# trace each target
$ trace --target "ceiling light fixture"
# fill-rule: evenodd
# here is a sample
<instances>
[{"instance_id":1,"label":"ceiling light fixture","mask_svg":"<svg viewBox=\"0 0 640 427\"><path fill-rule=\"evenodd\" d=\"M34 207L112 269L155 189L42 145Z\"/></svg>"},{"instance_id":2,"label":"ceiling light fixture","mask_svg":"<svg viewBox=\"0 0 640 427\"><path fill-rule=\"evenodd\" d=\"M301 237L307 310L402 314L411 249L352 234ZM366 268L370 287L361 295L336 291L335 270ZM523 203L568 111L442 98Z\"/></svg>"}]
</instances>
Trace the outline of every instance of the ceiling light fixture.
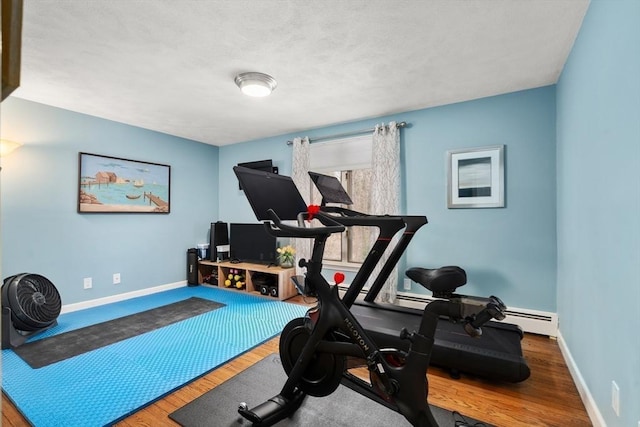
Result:
<instances>
[{"instance_id":1,"label":"ceiling light fixture","mask_svg":"<svg viewBox=\"0 0 640 427\"><path fill-rule=\"evenodd\" d=\"M254 97L264 97L270 95L272 91L276 88L277 84L276 80L272 77L266 74L257 72L248 72L239 74L235 78L235 82L236 84L244 94Z\"/></svg>"},{"instance_id":2,"label":"ceiling light fixture","mask_svg":"<svg viewBox=\"0 0 640 427\"><path fill-rule=\"evenodd\" d=\"M3 139L1 140L0 141L0 157L3 157L7 155L17 148L23 145L17 142Z\"/></svg>"}]
</instances>

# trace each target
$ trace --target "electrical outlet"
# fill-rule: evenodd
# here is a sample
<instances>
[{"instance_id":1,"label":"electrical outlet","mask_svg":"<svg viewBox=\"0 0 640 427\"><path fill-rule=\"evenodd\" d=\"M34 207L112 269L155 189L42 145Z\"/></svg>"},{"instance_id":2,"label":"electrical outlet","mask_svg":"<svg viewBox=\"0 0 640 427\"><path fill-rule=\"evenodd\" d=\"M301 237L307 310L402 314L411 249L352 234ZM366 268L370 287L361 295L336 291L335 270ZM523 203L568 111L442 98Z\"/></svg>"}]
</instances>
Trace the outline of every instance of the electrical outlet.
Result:
<instances>
[{"instance_id":1,"label":"electrical outlet","mask_svg":"<svg viewBox=\"0 0 640 427\"><path fill-rule=\"evenodd\" d=\"M404 290L411 290L412 285L411 280L412 279L406 278L404 280Z\"/></svg>"},{"instance_id":2,"label":"electrical outlet","mask_svg":"<svg viewBox=\"0 0 640 427\"><path fill-rule=\"evenodd\" d=\"M121 280L120 273L114 273L113 276L113 284L120 284L121 282Z\"/></svg>"},{"instance_id":3,"label":"electrical outlet","mask_svg":"<svg viewBox=\"0 0 640 427\"><path fill-rule=\"evenodd\" d=\"M89 278L84 278L84 289L88 289L92 288L92 278L88 277Z\"/></svg>"},{"instance_id":4,"label":"electrical outlet","mask_svg":"<svg viewBox=\"0 0 640 427\"><path fill-rule=\"evenodd\" d=\"M614 411L619 418L620 415L620 391L619 387L615 381L612 381L612 392L611 403L614 410Z\"/></svg>"}]
</instances>

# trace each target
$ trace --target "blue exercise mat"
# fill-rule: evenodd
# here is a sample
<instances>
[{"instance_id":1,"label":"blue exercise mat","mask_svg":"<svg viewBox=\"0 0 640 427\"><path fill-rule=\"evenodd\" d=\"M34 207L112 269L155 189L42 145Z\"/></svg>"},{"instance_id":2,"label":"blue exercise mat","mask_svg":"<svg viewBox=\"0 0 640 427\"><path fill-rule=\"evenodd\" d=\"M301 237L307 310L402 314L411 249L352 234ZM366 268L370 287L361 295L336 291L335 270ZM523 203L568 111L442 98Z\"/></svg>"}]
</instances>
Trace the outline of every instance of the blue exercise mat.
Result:
<instances>
[{"instance_id":1,"label":"blue exercise mat","mask_svg":"<svg viewBox=\"0 0 640 427\"><path fill-rule=\"evenodd\" d=\"M92 351L187 319L225 306L212 300L195 297L191 297L184 300L123 317L40 339L33 340L13 349L15 353L28 363L32 368L36 369Z\"/></svg>"},{"instance_id":2,"label":"blue exercise mat","mask_svg":"<svg viewBox=\"0 0 640 427\"><path fill-rule=\"evenodd\" d=\"M39 369L33 369L12 350L2 350L2 388L9 398L32 424L38 427L57 426L95 426L108 425L121 419L278 334L290 319L301 316L307 311L306 307L237 292L205 287L185 287L160 293L62 315L58 319L58 325L32 339L40 339L195 297L208 299L227 305L220 308Z\"/></svg>"}]
</instances>

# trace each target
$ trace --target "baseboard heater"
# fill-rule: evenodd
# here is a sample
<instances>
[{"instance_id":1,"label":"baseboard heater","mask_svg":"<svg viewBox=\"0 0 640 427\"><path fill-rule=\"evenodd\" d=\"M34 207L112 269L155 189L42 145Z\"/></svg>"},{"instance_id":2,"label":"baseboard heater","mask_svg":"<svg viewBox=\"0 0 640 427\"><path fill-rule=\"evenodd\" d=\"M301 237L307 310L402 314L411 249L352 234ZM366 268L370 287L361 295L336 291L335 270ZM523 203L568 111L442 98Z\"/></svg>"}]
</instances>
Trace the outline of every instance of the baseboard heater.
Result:
<instances>
[{"instance_id":1,"label":"baseboard heater","mask_svg":"<svg viewBox=\"0 0 640 427\"><path fill-rule=\"evenodd\" d=\"M508 307L507 315L503 322L518 325L525 332L549 336L555 338L558 332L558 320L557 313L546 312L536 310ZM435 298L425 295L402 292L398 292L396 304L403 307L422 309ZM340 284L338 289L342 295L348 289L348 285ZM362 290L360 294L363 298L367 290Z\"/></svg>"}]
</instances>

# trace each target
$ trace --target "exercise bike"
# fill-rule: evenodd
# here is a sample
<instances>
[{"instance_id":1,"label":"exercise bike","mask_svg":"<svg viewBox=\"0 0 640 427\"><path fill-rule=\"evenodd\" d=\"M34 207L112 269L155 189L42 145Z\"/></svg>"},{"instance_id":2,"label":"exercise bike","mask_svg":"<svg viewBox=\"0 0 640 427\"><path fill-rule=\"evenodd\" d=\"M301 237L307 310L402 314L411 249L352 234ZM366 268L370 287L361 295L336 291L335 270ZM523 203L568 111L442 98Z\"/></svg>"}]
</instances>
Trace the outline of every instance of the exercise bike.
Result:
<instances>
[{"instance_id":1,"label":"exercise bike","mask_svg":"<svg viewBox=\"0 0 640 427\"><path fill-rule=\"evenodd\" d=\"M502 314L500 304L497 312L485 308L477 313L470 313L465 302L457 298L436 300L426 305L417 331L408 331L405 327L396 333L408 343L408 350L381 348L365 330L339 297L337 286L329 284L322 274L322 261L326 240L331 234L343 232L346 227L322 212L314 214L323 226L306 228L305 223L311 216L290 177L236 167L234 170L258 219L264 221L268 232L277 237L313 239L313 251L310 260L300 260L299 265L307 270L304 280L296 285L303 294L317 297L317 305L309 310L303 318L294 319L285 326L280 338L280 357L288 379L278 395L251 409L243 402L237 412L258 426L269 426L293 414L301 405L306 395L322 397L333 393L341 383L355 391L401 414L414 426L438 426L427 402L428 390L427 371L439 316L445 316L462 322L467 330L478 331L484 323ZM434 269L421 283L430 288L441 291L452 290L459 285L460 278L446 269ZM365 381L348 372L351 367L365 365L369 372L370 382ZM283 224L283 220L298 220L297 225Z\"/></svg>"}]
</instances>

